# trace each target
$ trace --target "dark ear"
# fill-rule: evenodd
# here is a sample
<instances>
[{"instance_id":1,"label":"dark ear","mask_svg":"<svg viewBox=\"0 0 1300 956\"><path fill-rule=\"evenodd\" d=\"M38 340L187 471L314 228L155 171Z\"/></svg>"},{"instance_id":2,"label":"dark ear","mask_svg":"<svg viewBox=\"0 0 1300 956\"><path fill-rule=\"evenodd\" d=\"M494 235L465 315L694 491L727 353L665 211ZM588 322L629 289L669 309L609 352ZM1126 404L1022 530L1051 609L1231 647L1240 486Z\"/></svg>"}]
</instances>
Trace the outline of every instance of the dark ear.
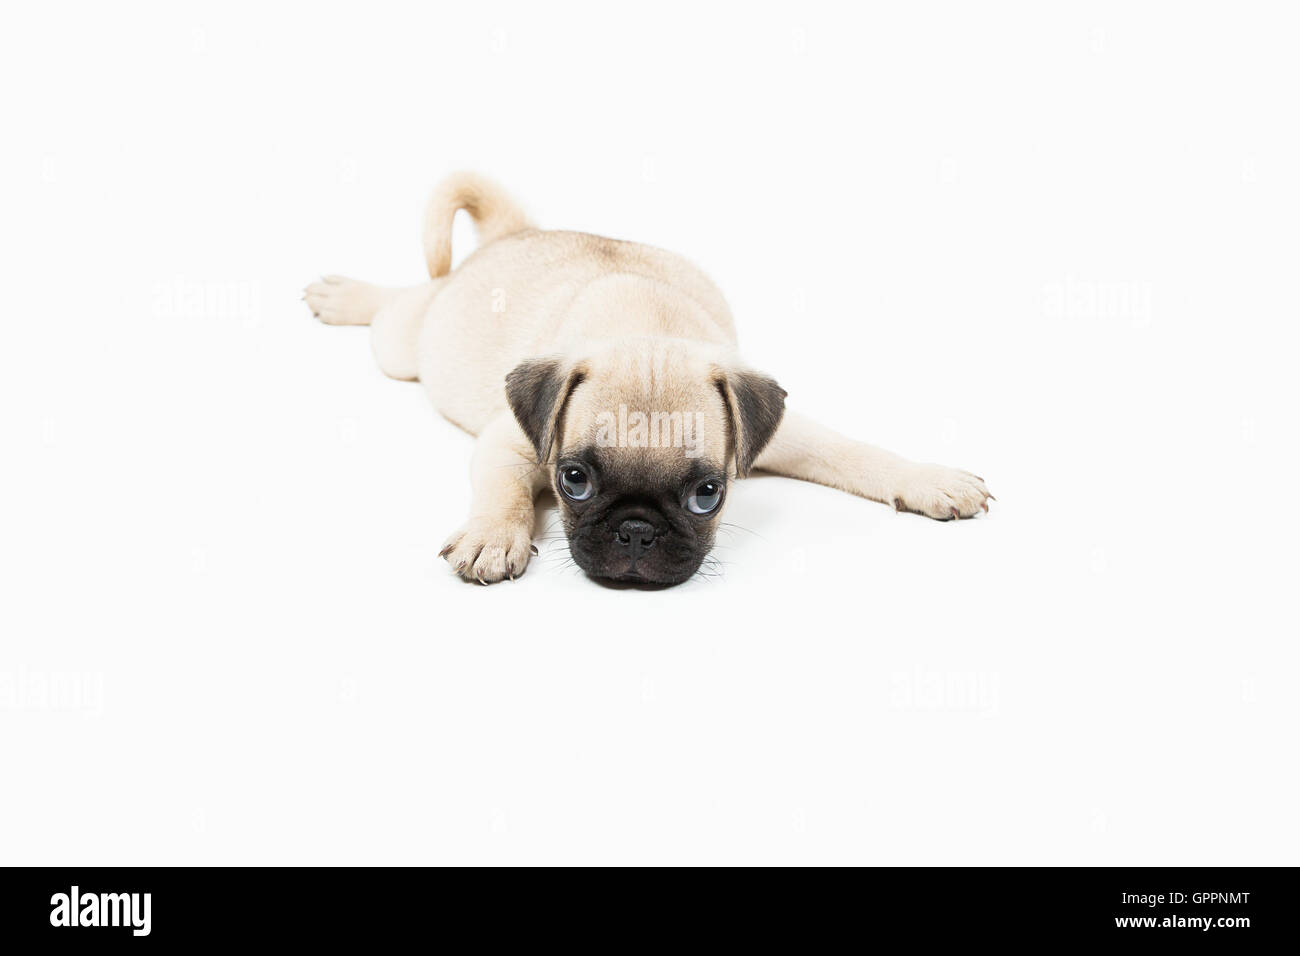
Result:
<instances>
[{"instance_id":1,"label":"dark ear","mask_svg":"<svg viewBox=\"0 0 1300 956\"><path fill-rule=\"evenodd\" d=\"M506 395L517 422L534 446L539 463L544 463L548 458L555 439L564 408L573 389L582 381L584 372L578 367L571 368L559 358L540 358L522 362L506 376Z\"/></svg>"},{"instance_id":2,"label":"dark ear","mask_svg":"<svg viewBox=\"0 0 1300 956\"><path fill-rule=\"evenodd\" d=\"M730 371L721 373L717 383L730 417L737 478L743 478L748 474L755 460L776 432L784 413L784 400L787 394L773 378L751 371Z\"/></svg>"}]
</instances>

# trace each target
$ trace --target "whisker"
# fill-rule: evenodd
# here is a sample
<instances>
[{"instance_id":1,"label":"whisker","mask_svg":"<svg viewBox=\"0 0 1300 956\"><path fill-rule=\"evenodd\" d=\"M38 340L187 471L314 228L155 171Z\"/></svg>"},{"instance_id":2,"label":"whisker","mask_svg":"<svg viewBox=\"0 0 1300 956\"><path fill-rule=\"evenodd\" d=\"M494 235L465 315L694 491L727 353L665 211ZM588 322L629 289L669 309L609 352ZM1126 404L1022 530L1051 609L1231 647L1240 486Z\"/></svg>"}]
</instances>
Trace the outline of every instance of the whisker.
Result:
<instances>
[{"instance_id":1,"label":"whisker","mask_svg":"<svg viewBox=\"0 0 1300 956\"><path fill-rule=\"evenodd\" d=\"M726 530L730 532L739 531L752 535L764 541L768 540L765 536L753 530L731 522L719 522L718 526L719 530Z\"/></svg>"}]
</instances>

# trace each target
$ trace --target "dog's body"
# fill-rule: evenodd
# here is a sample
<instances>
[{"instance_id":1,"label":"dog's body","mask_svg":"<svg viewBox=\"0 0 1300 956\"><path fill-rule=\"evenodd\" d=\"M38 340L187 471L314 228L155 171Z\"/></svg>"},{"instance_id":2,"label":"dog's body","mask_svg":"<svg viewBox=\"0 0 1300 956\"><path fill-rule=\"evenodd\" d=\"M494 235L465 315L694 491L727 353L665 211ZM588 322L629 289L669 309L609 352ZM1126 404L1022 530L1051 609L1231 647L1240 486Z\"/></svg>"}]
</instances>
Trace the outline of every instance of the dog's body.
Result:
<instances>
[{"instance_id":1,"label":"dog's body","mask_svg":"<svg viewBox=\"0 0 1300 956\"><path fill-rule=\"evenodd\" d=\"M372 325L371 344L380 368L395 379L419 380L444 416L478 437L472 465L473 502L470 518L441 552L463 578L489 583L522 573L531 552L535 495L550 483L560 501L575 561L596 577L652 583L676 583L693 575L711 545L729 474L743 477L752 467L836 487L938 519L969 517L987 508L988 492L980 478L951 468L917 464L839 435L783 408L785 394L773 380L746 369L737 356L734 322L721 292L693 265L664 250L584 234L536 230L498 188L478 177L462 173L442 183L426 211L425 246L431 281L396 291L333 276L307 287L305 298L315 314L328 324ZM451 220L462 207L471 213L480 231L480 248L451 273Z\"/></svg>"}]
</instances>

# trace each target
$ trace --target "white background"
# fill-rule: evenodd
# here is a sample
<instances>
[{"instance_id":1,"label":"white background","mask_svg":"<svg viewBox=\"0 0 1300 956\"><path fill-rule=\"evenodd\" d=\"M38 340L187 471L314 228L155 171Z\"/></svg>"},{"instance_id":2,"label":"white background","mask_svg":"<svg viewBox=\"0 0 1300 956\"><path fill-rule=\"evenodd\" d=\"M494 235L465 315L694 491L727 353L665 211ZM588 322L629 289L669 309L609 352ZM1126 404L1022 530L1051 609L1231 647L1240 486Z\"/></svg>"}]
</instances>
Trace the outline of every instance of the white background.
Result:
<instances>
[{"instance_id":1,"label":"white background","mask_svg":"<svg viewBox=\"0 0 1300 956\"><path fill-rule=\"evenodd\" d=\"M0 861L39 864L556 862L1253 864L1298 862L1295 339L1300 318L1296 23L1284 5L819 5L420 4L408 6L220 5L208 12L32 5L9 11L0 47L4 283L0 383L4 455L0 625ZM814 486L763 476L734 487L719 551L724 574L658 593L605 589L570 567L554 526L522 581L485 588L459 583L435 553L467 511L469 438L436 416L419 387L387 381L372 363L365 331L318 326L297 297L323 271L401 285L421 280L420 214L432 183L458 167L482 170L509 186L537 223L645 241L684 253L713 276L731 300L749 361L779 377L795 406L875 444L981 473L999 498L986 517L944 525ZM457 259L474 244L458 222Z\"/></svg>"}]
</instances>

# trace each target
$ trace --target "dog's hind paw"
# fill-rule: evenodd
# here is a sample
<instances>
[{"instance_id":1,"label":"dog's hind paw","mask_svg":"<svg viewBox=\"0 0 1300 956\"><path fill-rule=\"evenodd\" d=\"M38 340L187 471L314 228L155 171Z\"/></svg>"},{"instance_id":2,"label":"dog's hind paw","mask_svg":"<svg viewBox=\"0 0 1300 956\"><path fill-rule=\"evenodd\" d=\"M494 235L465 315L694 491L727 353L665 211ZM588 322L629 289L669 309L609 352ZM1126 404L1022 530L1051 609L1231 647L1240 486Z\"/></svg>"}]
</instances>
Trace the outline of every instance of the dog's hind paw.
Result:
<instances>
[{"instance_id":1,"label":"dog's hind paw","mask_svg":"<svg viewBox=\"0 0 1300 956\"><path fill-rule=\"evenodd\" d=\"M331 275L323 277L305 288L303 297L314 315L327 325L368 325L385 302L382 290L370 284L340 276Z\"/></svg>"}]
</instances>

